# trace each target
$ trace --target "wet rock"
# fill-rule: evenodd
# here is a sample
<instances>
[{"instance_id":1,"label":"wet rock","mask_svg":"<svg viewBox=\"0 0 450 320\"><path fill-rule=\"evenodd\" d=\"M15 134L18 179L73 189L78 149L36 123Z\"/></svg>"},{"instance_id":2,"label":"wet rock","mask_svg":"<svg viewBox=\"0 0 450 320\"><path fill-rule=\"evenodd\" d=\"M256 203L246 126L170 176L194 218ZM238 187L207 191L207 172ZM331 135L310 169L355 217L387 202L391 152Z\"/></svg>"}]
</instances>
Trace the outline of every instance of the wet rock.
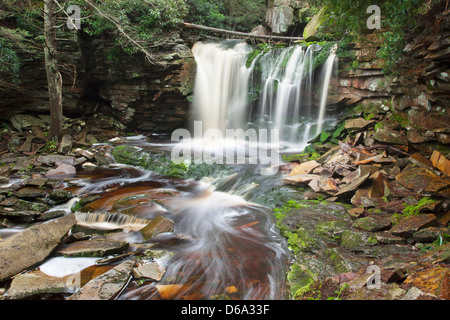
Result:
<instances>
[{"instance_id":1,"label":"wet rock","mask_svg":"<svg viewBox=\"0 0 450 320\"><path fill-rule=\"evenodd\" d=\"M109 271L93 279L81 288L80 291L70 296L68 300L111 300L121 291L128 282L128 280L135 265L134 261L129 260L120 264Z\"/></svg>"},{"instance_id":2,"label":"wet rock","mask_svg":"<svg viewBox=\"0 0 450 320\"><path fill-rule=\"evenodd\" d=\"M433 163L429 160L419 153L413 153L409 158L410 161L415 164L421 167L431 170L433 169Z\"/></svg>"},{"instance_id":3,"label":"wet rock","mask_svg":"<svg viewBox=\"0 0 450 320\"><path fill-rule=\"evenodd\" d=\"M45 212L45 211L49 210L49 206L46 205L46 204L38 202L31 202L20 199L15 202L15 206L20 209L24 210L28 210L35 211L41 213Z\"/></svg>"},{"instance_id":4,"label":"wet rock","mask_svg":"<svg viewBox=\"0 0 450 320\"><path fill-rule=\"evenodd\" d=\"M38 187L34 187L30 186L31 187L25 187L20 189L16 191L15 195L20 198L33 198L42 197L46 195L47 194L45 190Z\"/></svg>"},{"instance_id":5,"label":"wet rock","mask_svg":"<svg viewBox=\"0 0 450 320\"><path fill-rule=\"evenodd\" d=\"M169 232L173 232L174 230L174 222L171 220L162 216L160 216L156 218L140 231L143 235L146 240L147 240L161 233Z\"/></svg>"},{"instance_id":6,"label":"wet rock","mask_svg":"<svg viewBox=\"0 0 450 320\"><path fill-rule=\"evenodd\" d=\"M381 217L374 217L371 216L367 217L361 218L352 223L355 228L367 231L373 232L382 230L387 228L391 226L391 221L389 218Z\"/></svg>"},{"instance_id":7,"label":"wet rock","mask_svg":"<svg viewBox=\"0 0 450 320\"><path fill-rule=\"evenodd\" d=\"M75 196L70 192L66 190L60 189L58 190L53 190L48 196L48 198L57 204L60 203L66 202L73 198Z\"/></svg>"},{"instance_id":8,"label":"wet rock","mask_svg":"<svg viewBox=\"0 0 450 320\"><path fill-rule=\"evenodd\" d=\"M439 191L446 189L450 186L450 178L446 177L440 177L431 171L424 168L413 167L411 168L407 168L400 174L395 178L399 183L406 188L419 192L424 192L439 193Z\"/></svg>"},{"instance_id":9,"label":"wet rock","mask_svg":"<svg viewBox=\"0 0 450 320\"><path fill-rule=\"evenodd\" d=\"M165 272L158 262L150 262L133 269L133 276L139 279L149 279L157 281L160 281Z\"/></svg>"},{"instance_id":10,"label":"wet rock","mask_svg":"<svg viewBox=\"0 0 450 320\"><path fill-rule=\"evenodd\" d=\"M43 213L36 218L36 221L45 221L61 217L65 215L67 211L63 210L50 210L48 211Z\"/></svg>"},{"instance_id":11,"label":"wet rock","mask_svg":"<svg viewBox=\"0 0 450 320\"><path fill-rule=\"evenodd\" d=\"M113 254L118 254L123 252L128 249L129 245L127 242L117 241L112 240L104 237L99 237L91 240L79 241L66 245L62 248L56 252L64 256L73 257L102 257L107 256Z\"/></svg>"},{"instance_id":12,"label":"wet rock","mask_svg":"<svg viewBox=\"0 0 450 320\"><path fill-rule=\"evenodd\" d=\"M425 227L436 220L436 216L433 214L422 214L424 215L419 215L403 218L396 226L392 227L391 232L393 235L400 236L406 238L410 238L416 232L420 229Z\"/></svg>"},{"instance_id":13,"label":"wet rock","mask_svg":"<svg viewBox=\"0 0 450 320\"><path fill-rule=\"evenodd\" d=\"M48 294L67 293L71 292L72 288L68 285L69 283L66 278L53 277L49 276L42 272L40 270L20 275L14 278L8 291L8 299L14 300L15 299L22 299L44 294Z\"/></svg>"},{"instance_id":14,"label":"wet rock","mask_svg":"<svg viewBox=\"0 0 450 320\"><path fill-rule=\"evenodd\" d=\"M5 279L41 262L58 246L62 239L77 222L74 216L71 214L50 222L31 227L1 242L0 243L0 281Z\"/></svg>"},{"instance_id":15,"label":"wet rock","mask_svg":"<svg viewBox=\"0 0 450 320\"><path fill-rule=\"evenodd\" d=\"M76 170L74 166L66 164L61 164L55 169L49 170L46 174L47 177L62 178L60 177L72 176L76 174Z\"/></svg>"}]
</instances>

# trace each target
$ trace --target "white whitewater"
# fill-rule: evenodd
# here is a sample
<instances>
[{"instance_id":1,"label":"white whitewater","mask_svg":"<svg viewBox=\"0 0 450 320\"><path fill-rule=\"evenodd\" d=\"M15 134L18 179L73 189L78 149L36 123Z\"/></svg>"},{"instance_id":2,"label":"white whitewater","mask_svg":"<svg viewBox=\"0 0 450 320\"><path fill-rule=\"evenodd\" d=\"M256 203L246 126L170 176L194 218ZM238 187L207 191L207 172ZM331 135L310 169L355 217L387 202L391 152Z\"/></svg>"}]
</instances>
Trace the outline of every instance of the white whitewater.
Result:
<instances>
[{"instance_id":1,"label":"white whitewater","mask_svg":"<svg viewBox=\"0 0 450 320\"><path fill-rule=\"evenodd\" d=\"M203 127L204 131L211 129L217 129L224 133L227 127L236 128L240 128L244 125L245 114L248 102L247 99L250 70L246 68L247 55L252 50L246 43L239 43L231 47L227 44L223 43L196 43L192 50L197 63L197 70L195 86L194 103L194 112L197 119L203 121Z\"/></svg>"},{"instance_id":2,"label":"white whitewater","mask_svg":"<svg viewBox=\"0 0 450 320\"><path fill-rule=\"evenodd\" d=\"M326 108L328 97L330 84L333 73L333 71L336 71L337 65L337 59L335 51L335 48L333 48L325 64L323 74L323 85L320 105L320 109L318 121L318 125L316 135L320 134L322 132L324 119L325 118Z\"/></svg>"}]
</instances>

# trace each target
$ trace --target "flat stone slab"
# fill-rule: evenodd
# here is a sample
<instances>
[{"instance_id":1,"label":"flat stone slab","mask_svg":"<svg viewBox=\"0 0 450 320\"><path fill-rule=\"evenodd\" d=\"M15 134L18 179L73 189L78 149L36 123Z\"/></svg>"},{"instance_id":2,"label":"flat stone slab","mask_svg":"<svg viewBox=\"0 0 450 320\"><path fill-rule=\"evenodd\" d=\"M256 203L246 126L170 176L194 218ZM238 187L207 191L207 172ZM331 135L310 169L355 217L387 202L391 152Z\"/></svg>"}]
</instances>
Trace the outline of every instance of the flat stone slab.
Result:
<instances>
[{"instance_id":1,"label":"flat stone slab","mask_svg":"<svg viewBox=\"0 0 450 320\"><path fill-rule=\"evenodd\" d=\"M70 296L68 300L109 300L114 298L124 287L128 282L130 276L135 265L134 261L127 260L105 273L91 280L76 293Z\"/></svg>"},{"instance_id":2,"label":"flat stone slab","mask_svg":"<svg viewBox=\"0 0 450 320\"><path fill-rule=\"evenodd\" d=\"M136 278L141 279L149 279L157 281L160 281L165 272L165 270L158 264L160 263L153 261L155 262L147 263L145 264L133 269L133 274Z\"/></svg>"},{"instance_id":3,"label":"flat stone slab","mask_svg":"<svg viewBox=\"0 0 450 320\"><path fill-rule=\"evenodd\" d=\"M22 299L33 296L42 294L46 294L69 293L72 289L69 285L68 277L64 278L55 277L49 276L42 272L40 270L20 275L14 278L8 291L8 299Z\"/></svg>"},{"instance_id":4,"label":"flat stone slab","mask_svg":"<svg viewBox=\"0 0 450 320\"><path fill-rule=\"evenodd\" d=\"M70 244L65 246L56 253L70 257L103 257L108 255L121 253L128 249L129 245L127 242L117 241L108 239L103 237L99 237L91 240L79 241Z\"/></svg>"},{"instance_id":5,"label":"flat stone slab","mask_svg":"<svg viewBox=\"0 0 450 320\"><path fill-rule=\"evenodd\" d=\"M62 239L77 222L73 214L71 214L47 223L34 226L0 242L0 281L8 278L20 272L45 260L60 243Z\"/></svg>"},{"instance_id":6,"label":"flat stone slab","mask_svg":"<svg viewBox=\"0 0 450 320\"><path fill-rule=\"evenodd\" d=\"M427 226L432 222L436 220L436 216L433 214L424 214L418 215L402 219L398 224L391 228L391 233L394 235L408 238L413 236L414 233L420 229Z\"/></svg>"},{"instance_id":7,"label":"flat stone slab","mask_svg":"<svg viewBox=\"0 0 450 320\"><path fill-rule=\"evenodd\" d=\"M303 174L309 174L315 169L321 166L319 163L313 160L314 161L310 161L302 163L294 168L289 175L292 176Z\"/></svg>"},{"instance_id":8,"label":"flat stone slab","mask_svg":"<svg viewBox=\"0 0 450 320\"><path fill-rule=\"evenodd\" d=\"M292 185L305 185L309 184L312 180L317 180L321 178L321 176L320 175L308 174L299 174L301 175L296 175L290 176L283 178L282 182L283 184Z\"/></svg>"}]
</instances>

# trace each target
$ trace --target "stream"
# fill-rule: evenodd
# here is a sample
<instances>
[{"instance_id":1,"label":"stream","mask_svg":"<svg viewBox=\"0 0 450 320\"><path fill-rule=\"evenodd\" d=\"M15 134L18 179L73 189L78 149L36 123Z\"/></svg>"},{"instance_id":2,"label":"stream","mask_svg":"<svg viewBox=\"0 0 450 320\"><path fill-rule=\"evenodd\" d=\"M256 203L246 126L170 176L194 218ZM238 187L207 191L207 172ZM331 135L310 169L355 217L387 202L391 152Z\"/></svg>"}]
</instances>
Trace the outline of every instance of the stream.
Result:
<instances>
[{"instance_id":1,"label":"stream","mask_svg":"<svg viewBox=\"0 0 450 320\"><path fill-rule=\"evenodd\" d=\"M123 213L137 218L150 220L162 215L172 220L175 226L174 232L169 234L161 234L152 239L155 245L152 249L166 250L171 253L157 260L166 271L161 281L138 286L131 283L117 299L131 300L160 299L156 286L170 286L173 290L170 299L220 299L224 297L247 300L254 299L286 299L289 295L284 281L289 259L289 253L285 241L276 228L272 211L254 201L268 193L274 186L280 183L279 176L263 177L254 173L258 166L239 165L232 171L218 172L214 175L200 180L172 178L166 177L138 167L122 165L115 165L108 167L86 168L77 172L77 196L100 195L99 199L89 204L87 209L92 213ZM168 151L174 146L169 143L150 143L145 139L133 138L126 141L127 145L138 146L150 154ZM128 231L114 236L133 244L146 243L139 232Z\"/></svg>"}]
</instances>

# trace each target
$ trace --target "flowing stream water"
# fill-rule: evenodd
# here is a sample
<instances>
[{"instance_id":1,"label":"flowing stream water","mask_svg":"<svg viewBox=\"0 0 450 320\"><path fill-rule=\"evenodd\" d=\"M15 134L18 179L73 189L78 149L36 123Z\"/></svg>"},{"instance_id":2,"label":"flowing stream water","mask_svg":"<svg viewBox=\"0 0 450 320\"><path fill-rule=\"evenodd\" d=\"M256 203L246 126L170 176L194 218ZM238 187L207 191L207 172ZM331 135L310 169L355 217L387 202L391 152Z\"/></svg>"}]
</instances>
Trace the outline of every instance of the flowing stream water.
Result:
<instances>
[{"instance_id":1,"label":"flowing stream water","mask_svg":"<svg viewBox=\"0 0 450 320\"><path fill-rule=\"evenodd\" d=\"M174 221L174 233L160 235L151 241L158 248L172 253L157 259L166 271L160 282L150 282L140 286L130 283L118 299L223 299L287 299L289 294L284 281L290 257L285 240L278 232L272 212L259 201L261 197L270 195L272 189L280 183L280 175L260 175L260 163L240 163L226 164L229 170L211 168L200 180L171 178L136 167L121 165L109 167L87 168L77 172L78 182L77 196L99 195L100 199L89 204L85 210L95 214L117 213L150 220L162 215ZM301 150L330 120L326 112L326 97L336 57L332 54L325 65L323 76L316 76L313 67L315 48L298 46L263 52L247 67L247 61L251 48L243 42L228 41L223 43L197 43L193 50L198 65L193 106L193 120L202 122L202 134L208 130L224 133L227 129L264 128L279 129L281 140L277 146L282 149L294 146ZM168 154L178 144L174 142L150 142L143 137L127 139L127 144L141 148L150 154ZM237 146L248 146L245 141L209 141L203 138L200 144L195 138L185 141L191 150L213 148L236 150ZM131 242L130 250L142 243L148 243L139 232L130 228L122 232L116 233L114 237ZM258 104L251 100L251 91L259 94ZM259 141L249 148L260 148ZM90 260L82 260L81 264L94 263ZM45 265L42 270L50 270L51 266ZM320 98L318 104L314 98L317 94ZM248 149L244 156L252 153Z\"/></svg>"}]
</instances>

